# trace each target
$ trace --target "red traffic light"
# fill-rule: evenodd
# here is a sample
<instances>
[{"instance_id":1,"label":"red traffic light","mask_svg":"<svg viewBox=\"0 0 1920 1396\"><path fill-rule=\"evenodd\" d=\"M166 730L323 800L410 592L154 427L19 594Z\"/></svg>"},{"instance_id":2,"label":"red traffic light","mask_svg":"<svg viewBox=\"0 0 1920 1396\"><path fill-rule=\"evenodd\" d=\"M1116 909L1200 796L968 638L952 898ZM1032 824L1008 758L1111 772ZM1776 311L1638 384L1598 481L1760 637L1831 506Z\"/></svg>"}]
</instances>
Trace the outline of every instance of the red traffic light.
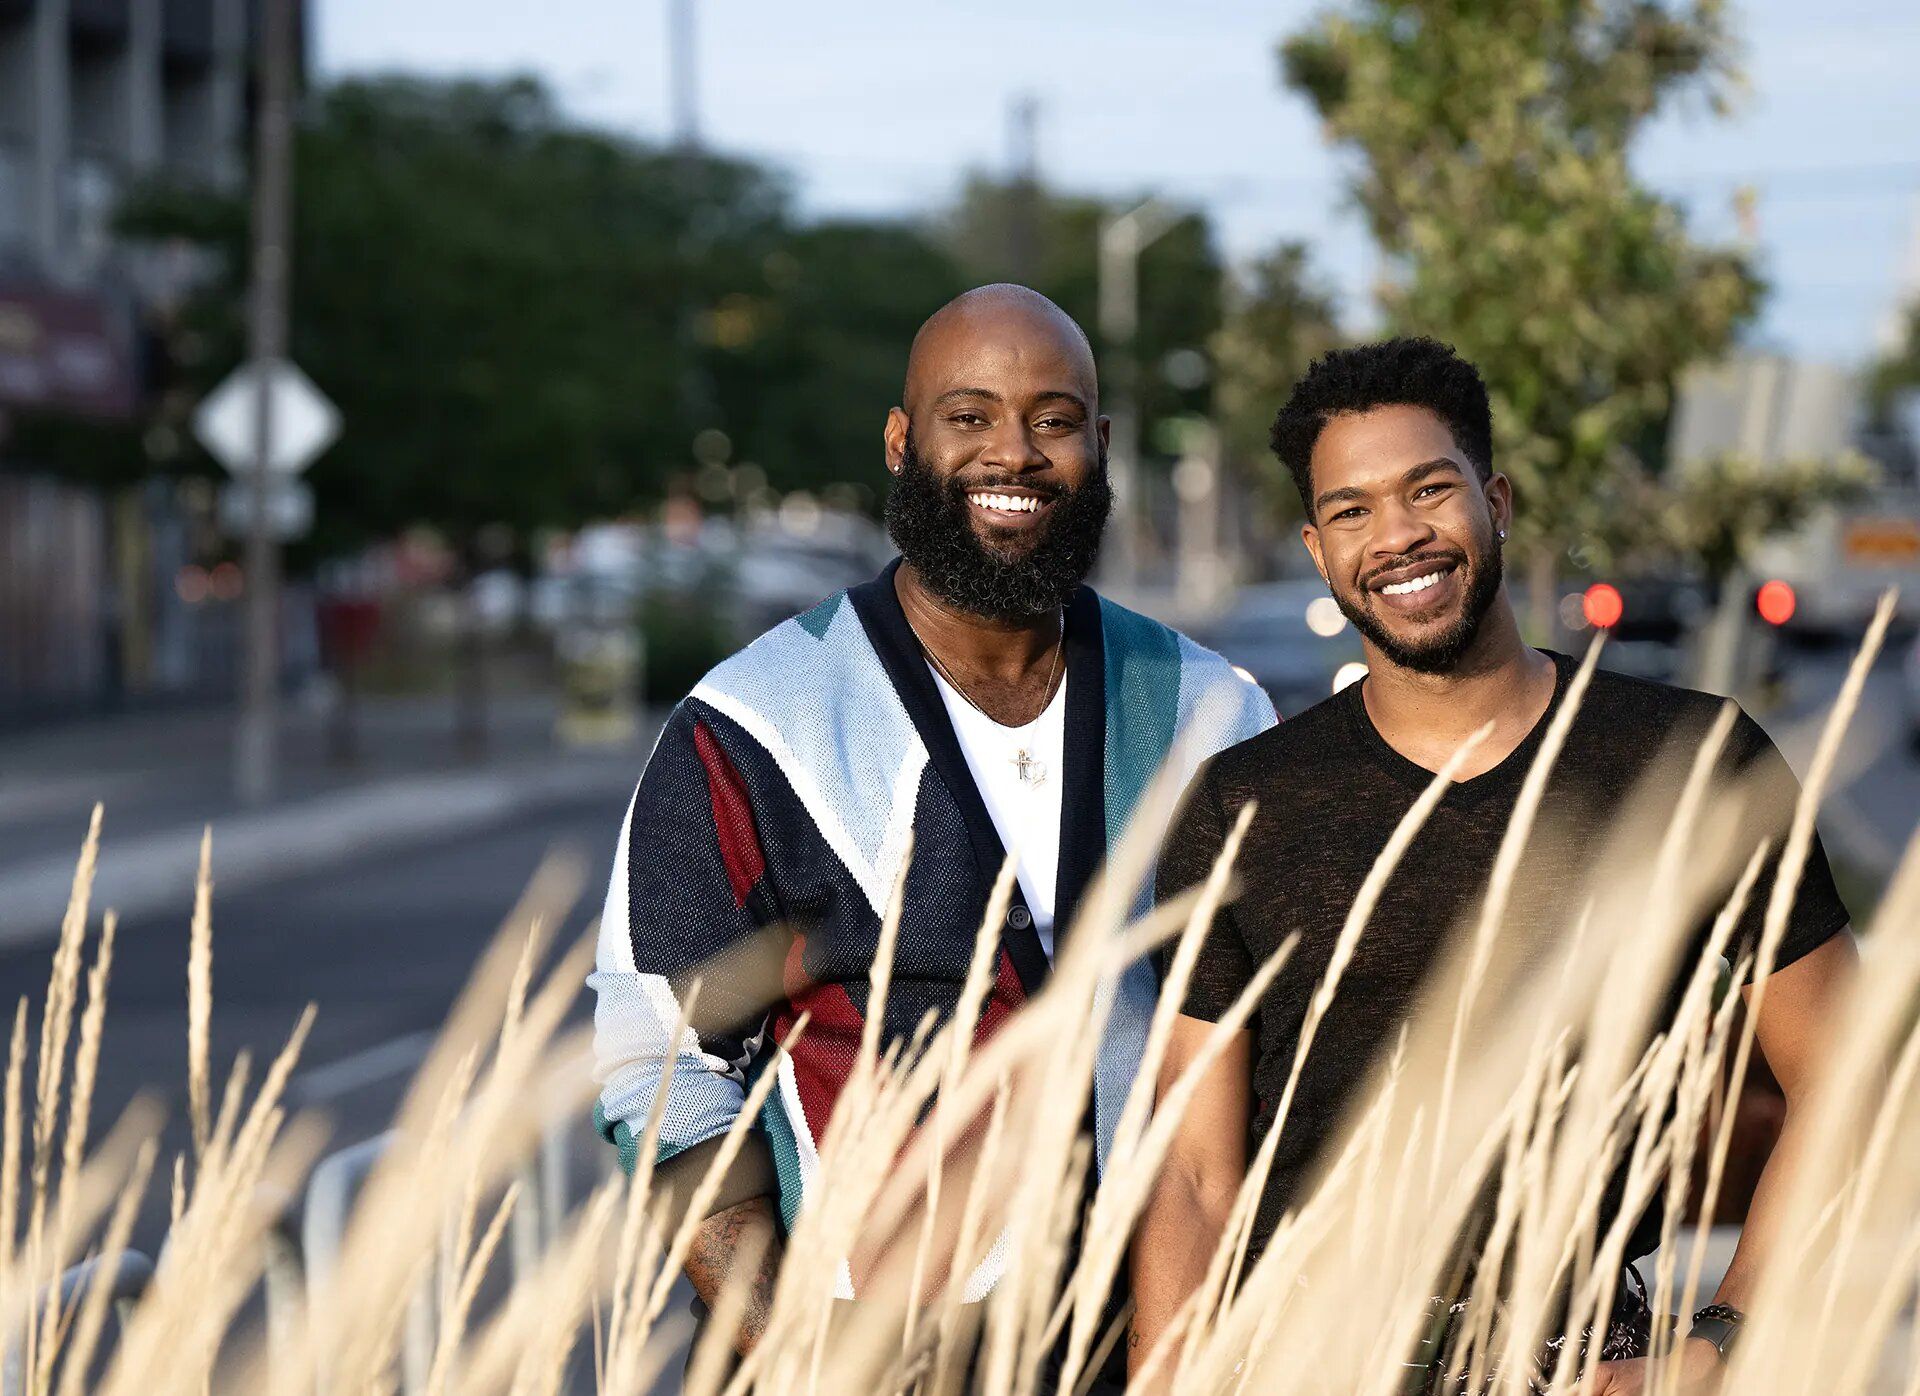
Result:
<instances>
[{"instance_id":1,"label":"red traffic light","mask_svg":"<svg viewBox=\"0 0 1920 1396\"><path fill-rule=\"evenodd\" d=\"M1774 626L1782 626L1792 619L1797 607L1797 597L1791 585L1783 580L1768 580L1758 588L1755 598L1756 609L1763 620Z\"/></svg>"},{"instance_id":2,"label":"red traffic light","mask_svg":"<svg viewBox=\"0 0 1920 1396\"><path fill-rule=\"evenodd\" d=\"M1602 582L1591 585L1584 593L1582 604L1582 612L1589 625L1601 629L1610 629L1619 623L1624 613L1624 603L1620 591L1611 584Z\"/></svg>"}]
</instances>

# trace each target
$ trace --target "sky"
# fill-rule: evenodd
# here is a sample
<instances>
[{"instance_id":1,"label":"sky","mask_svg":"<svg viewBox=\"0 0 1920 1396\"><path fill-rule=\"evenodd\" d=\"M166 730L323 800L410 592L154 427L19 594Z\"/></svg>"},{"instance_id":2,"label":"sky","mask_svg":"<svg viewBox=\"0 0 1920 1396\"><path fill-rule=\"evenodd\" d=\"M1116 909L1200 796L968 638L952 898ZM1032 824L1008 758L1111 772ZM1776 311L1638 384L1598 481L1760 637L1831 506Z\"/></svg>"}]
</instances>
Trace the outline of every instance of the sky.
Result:
<instances>
[{"instance_id":1,"label":"sky","mask_svg":"<svg viewBox=\"0 0 1920 1396\"><path fill-rule=\"evenodd\" d=\"M769 160L787 171L803 210L912 217L951 202L966 171L1010 169L1014 106L1037 101L1037 163L1049 186L1116 199L1156 192L1205 206L1230 257L1250 258L1284 240L1303 240L1352 328L1368 325L1377 254L1345 201L1342 159L1328 148L1306 103L1279 85L1274 44L1324 8L1306 0L969 0L968 4L863 0L698 0L695 72L701 137L712 149ZM1660 118L1635 155L1644 178L1681 201L1702 237L1733 238L1732 195L1743 185L1757 190L1761 266L1773 289L1753 338L1767 348L1850 365L1870 358L1902 296L1920 296L1920 3L1908 0L1734 0L1730 7L1748 85L1730 119L1687 110ZM665 0L311 0L315 64L323 77L393 70L445 75L536 73L580 119L657 140L670 134Z\"/></svg>"}]
</instances>

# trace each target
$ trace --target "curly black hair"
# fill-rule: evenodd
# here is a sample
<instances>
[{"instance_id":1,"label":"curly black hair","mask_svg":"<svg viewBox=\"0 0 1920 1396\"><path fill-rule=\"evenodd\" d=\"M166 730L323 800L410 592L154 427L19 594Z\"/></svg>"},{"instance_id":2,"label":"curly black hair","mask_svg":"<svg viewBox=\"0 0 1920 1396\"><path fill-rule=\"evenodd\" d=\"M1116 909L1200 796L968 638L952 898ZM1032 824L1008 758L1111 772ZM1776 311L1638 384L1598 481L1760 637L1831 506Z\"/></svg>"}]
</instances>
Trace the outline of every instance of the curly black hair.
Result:
<instances>
[{"instance_id":1,"label":"curly black hair","mask_svg":"<svg viewBox=\"0 0 1920 1396\"><path fill-rule=\"evenodd\" d=\"M1486 387L1477 369L1444 343L1426 337L1399 337L1329 352L1312 364L1274 420L1269 437L1272 450L1291 473L1311 522L1313 513L1310 455L1324 424L1336 414L1363 412L1386 405L1412 405L1429 409L1447 425L1457 445L1485 480L1492 474L1492 418Z\"/></svg>"}]
</instances>

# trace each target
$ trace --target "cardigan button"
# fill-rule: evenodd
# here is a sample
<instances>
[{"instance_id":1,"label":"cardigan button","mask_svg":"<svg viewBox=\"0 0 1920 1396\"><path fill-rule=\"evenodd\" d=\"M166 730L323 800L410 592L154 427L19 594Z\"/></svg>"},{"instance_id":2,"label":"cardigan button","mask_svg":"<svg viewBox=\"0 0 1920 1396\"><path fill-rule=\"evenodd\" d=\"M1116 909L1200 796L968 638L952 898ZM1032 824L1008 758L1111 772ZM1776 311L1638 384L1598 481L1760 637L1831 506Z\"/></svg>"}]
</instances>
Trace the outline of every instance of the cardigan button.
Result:
<instances>
[{"instance_id":1,"label":"cardigan button","mask_svg":"<svg viewBox=\"0 0 1920 1396\"><path fill-rule=\"evenodd\" d=\"M1016 930L1024 930L1031 926L1033 917L1026 906L1016 904L1010 908L1007 914L1007 923Z\"/></svg>"}]
</instances>

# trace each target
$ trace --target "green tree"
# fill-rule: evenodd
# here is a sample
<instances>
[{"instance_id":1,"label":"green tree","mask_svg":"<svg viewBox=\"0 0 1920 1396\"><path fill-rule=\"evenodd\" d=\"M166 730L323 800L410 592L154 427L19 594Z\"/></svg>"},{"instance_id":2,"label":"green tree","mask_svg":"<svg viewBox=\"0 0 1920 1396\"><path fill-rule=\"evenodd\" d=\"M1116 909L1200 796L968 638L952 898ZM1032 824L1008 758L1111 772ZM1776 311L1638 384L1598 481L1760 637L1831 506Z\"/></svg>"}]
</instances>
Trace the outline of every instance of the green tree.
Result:
<instances>
[{"instance_id":1,"label":"green tree","mask_svg":"<svg viewBox=\"0 0 1920 1396\"><path fill-rule=\"evenodd\" d=\"M970 284L1019 279L1052 298L1085 328L1101 361L1110 365L1115 347L1104 342L1099 323L1099 239L1102 222L1125 206L1050 190L1021 181L999 181L977 175L969 180L955 206L940 220L938 234L957 259ZM1207 354L1222 320L1222 265L1208 220L1198 212L1188 214L1142 252L1139 267L1139 323L1135 343L1143 443L1154 442L1156 422L1208 409L1211 389L1206 374L1183 374L1176 355Z\"/></svg>"},{"instance_id":2,"label":"green tree","mask_svg":"<svg viewBox=\"0 0 1920 1396\"><path fill-rule=\"evenodd\" d=\"M964 285L955 261L908 224L798 223L784 179L749 162L659 150L569 121L539 84L385 78L342 82L311 95L297 135L291 355L342 409L344 436L312 472L318 526L303 555L324 556L420 523L437 527L462 548L483 535L569 525L651 503L693 466L692 441L702 430L719 429L782 490L866 476L881 416L896 397L908 339L923 317ZM164 468L214 472L186 429L196 402L243 354L248 209L241 199L196 188L144 190L122 213L128 236L192 251L211 271L164 327L173 381L151 422L117 433L44 423L46 454L74 473L109 484L156 468L140 443L178 452Z\"/></svg>"},{"instance_id":3,"label":"green tree","mask_svg":"<svg viewBox=\"0 0 1920 1396\"><path fill-rule=\"evenodd\" d=\"M1599 537L1601 516L1618 507L1618 487L1644 465L1683 367L1723 352L1757 308L1761 284L1743 252L1693 241L1678 206L1639 185L1628 163L1633 140L1655 114L1687 97L1721 108L1735 83L1722 0L1360 0L1352 9L1323 17L1283 46L1284 80L1314 104L1334 142L1361 158L1353 191L1387 259L1385 308L1393 328L1445 338L1482 368L1493 394L1499 465L1516 480L1522 504L1517 545L1531 557L1537 621L1551 614L1551 580L1573 549Z\"/></svg>"},{"instance_id":4,"label":"green tree","mask_svg":"<svg viewBox=\"0 0 1920 1396\"><path fill-rule=\"evenodd\" d=\"M685 327L695 311L751 275L783 224L785 191L754 166L710 159L687 161L567 124L541 88L527 80L493 84L383 79L343 83L317 94L298 136L291 354L343 410L344 437L313 473L324 552L425 521L463 542L493 523L521 530L619 510L651 495L706 421L707 406L687 385L701 367ZM193 311L183 359L210 380L241 357L245 219L235 215L217 249L222 273ZM180 195L171 193L130 215L131 226L152 236L177 236Z\"/></svg>"},{"instance_id":5,"label":"green tree","mask_svg":"<svg viewBox=\"0 0 1920 1396\"><path fill-rule=\"evenodd\" d=\"M1637 495L1651 545L1670 549L1697 564L1711 587L1717 589L1744 568L1762 541L1799 526L1815 508L1858 499L1878 482L1878 473L1867 458L1849 454L1835 461L1803 460L1760 465L1741 456L1722 456L1699 462L1658 482L1649 482Z\"/></svg>"},{"instance_id":6,"label":"green tree","mask_svg":"<svg viewBox=\"0 0 1920 1396\"><path fill-rule=\"evenodd\" d=\"M956 261L910 224L832 221L792 230L762 261L760 288L723 297L705 331L719 417L731 437L735 458L760 464L776 487L816 489L847 481L864 484L884 479L879 434L886 410L899 399L910 341L925 317L967 285Z\"/></svg>"},{"instance_id":7,"label":"green tree","mask_svg":"<svg viewBox=\"0 0 1920 1396\"><path fill-rule=\"evenodd\" d=\"M1274 414L1314 359L1341 343L1332 293L1310 276L1304 245L1288 242L1256 262L1239 278L1222 326L1213 338L1216 407L1228 460L1260 486L1269 507L1289 517L1298 513L1298 496L1288 479L1273 467L1267 441Z\"/></svg>"}]
</instances>

